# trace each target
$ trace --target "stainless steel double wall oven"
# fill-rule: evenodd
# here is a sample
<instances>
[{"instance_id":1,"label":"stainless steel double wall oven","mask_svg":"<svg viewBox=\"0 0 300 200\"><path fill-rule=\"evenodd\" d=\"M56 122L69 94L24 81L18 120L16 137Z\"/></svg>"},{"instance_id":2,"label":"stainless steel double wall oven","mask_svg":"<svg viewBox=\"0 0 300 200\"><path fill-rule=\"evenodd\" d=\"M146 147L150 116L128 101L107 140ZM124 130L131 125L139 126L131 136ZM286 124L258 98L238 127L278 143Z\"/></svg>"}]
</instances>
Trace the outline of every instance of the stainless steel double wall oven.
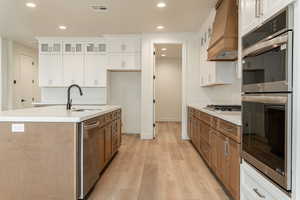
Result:
<instances>
[{"instance_id":1,"label":"stainless steel double wall oven","mask_svg":"<svg viewBox=\"0 0 300 200\"><path fill-rule=\"evenodd\" d=\"M244 159L284 189L288 191L291 190L291 172L292 144L291 140L292 136L292 119L293 65L293 7L288 7L276 15L271 19L252 32L246 35L242 38L243 56L242 64L243 68L242 103L242 116L243 126L242 149L242 155Z\"/></svg>"}]
</instances>

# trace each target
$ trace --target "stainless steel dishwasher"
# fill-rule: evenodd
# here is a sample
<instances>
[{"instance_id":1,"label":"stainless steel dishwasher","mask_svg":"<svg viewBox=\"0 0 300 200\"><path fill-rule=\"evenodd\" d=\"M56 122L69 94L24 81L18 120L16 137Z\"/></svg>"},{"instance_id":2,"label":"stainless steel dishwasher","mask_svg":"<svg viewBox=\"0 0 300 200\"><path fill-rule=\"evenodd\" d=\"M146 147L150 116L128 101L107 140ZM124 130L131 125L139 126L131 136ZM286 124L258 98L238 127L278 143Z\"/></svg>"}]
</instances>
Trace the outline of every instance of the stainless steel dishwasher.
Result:
<instances>
[{"instance_id":1,"label":"stainless steel dishwasher","mask_svg":"<svg viewBox=\"0 0 300 200\"><path fill-rule=\"evenodd\" d=\"M99 156L98 151L94 150L97 148L97 137L99 130L100 123L97 119L93 119L82 122L78 126L78 140L79 138L78 145L78 174L77 172L78 178L78 199L84 199L91 189L92 189L99 177L99 171L97 168L96 158Z\"/></svg>"}]
</instances>

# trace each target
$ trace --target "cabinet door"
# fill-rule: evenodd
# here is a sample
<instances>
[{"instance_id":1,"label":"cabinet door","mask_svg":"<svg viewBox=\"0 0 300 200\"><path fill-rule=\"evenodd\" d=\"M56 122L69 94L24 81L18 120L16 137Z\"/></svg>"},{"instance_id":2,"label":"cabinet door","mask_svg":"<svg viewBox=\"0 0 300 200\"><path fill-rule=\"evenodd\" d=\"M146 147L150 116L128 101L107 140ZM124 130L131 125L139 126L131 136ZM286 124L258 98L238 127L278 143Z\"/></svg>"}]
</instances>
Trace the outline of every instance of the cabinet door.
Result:
<instances>
[{"instance_id":1,"label":"cabinet door","mask_svg":"<svg viewBox=\"0 0 300 200\"><path fill-rule=\"evenodd\" d=\"M117 128L118 142L118 148L121 146L122 142L122 125L121 114L121 110L119 110L118 113L119 117L118 115L117 124Z\"/></svg>"},{"instance_id":2,"label":"cabinet door","mask_svg":"<svg viewBox=\"0 0 300 200\"><path fill-rule=\"evenodd\" d=\"M228 179L228 174L226 174L226 170L228 162L227 161L227 157L225 153L226 139L225 135L219 134L217 138L217 171L217 175L221 181L222 181L226 188L226 184Z\"/></svg>"},{"instance_id":3,"label":"cabinet door","mask_svg":"<svg viewBox=\"0 0 300 200\"><path fill-rule=\"evenodd\" d=\"M45 42L40 42L39 45L39 53L42 54L61 54L62 51L61 44L62 46L61 41L43 41Z\"/></svg>"},{"instance_id":4,"label":"cabinet door","mask_svg":"<svg viewBox=\"0 0 300 200\"><path fill-rule=\"evenodd\" d=\"M210 135L211 136L210 139L210 146L212 147L210 153L210 164L211 168L215 174L219 174L217 173L218 171L218 147L217 149L218 141L218 132L217 132L213 130L211 130Z\"/></svg>"},{"instance_id":5,"label":"cabinet door","mask_svg":"<svg viewBox=\"0 0 300 200\"><path fill-rule=\"evenodd\" d=\"M39 57L39 86L42 87L49 87L62 86L63 84L63 71L61 55L57 54L40 54Z\"/></svg>"},{"instance_id":6,"label":"cabinet door","mask_svg":"<svg viewBox=\"0 0 300 200\"><path fill-rule=\"evenodd\" d=\"M82 55L73 55L69 54L71 55L63 55L63 66L64 72L63 70L64 76L64 86L68 86L72 84L77 84L81 86L83 85L84 64L84 56Z\"/></svg>"},{"instance_id":7,"label":"cabinet door","mask_svg":"<svg viewBox=\"0 0 300 200\"><path fill-rule=\"evenodd\" d=\"M125 68L121 66L124 66L122 54L110 54L108 57L108 68L111 69L115 70Z\"/></svg>"},{"instance_id":8,"label":"cabinet door","mask_svg":"<svg viewBox=\"0 0 300 200\"><path fill-rule=\"evenodd\" d=\"M92 42L85 44L85 53L88 54L103 54L107 52L107 46L105 42L104 41L102 42Z\"/></svg>"},{"instance_id":9,"label":"cabinet door","mask_svg":"<svg viewBox=\"0 0 300 200\"><path fill-rule=\"evenodd\" d=\"M264 8L261 10L261 14L263 15L263 21L267 20L274 15L291 3L295 0L262 0L261 3L262 3L261 8Z\"/></svg>"},{"instance_id":10,"label":"cabinet door","mask_svg":"<svg viewBox=\"0 0 300 200\"><path fill-rule=\"evenodd\" d=\"M123 44L123 39L121 39L115 38L117 39L110 39L108 42L108 52L113 53L119 53L123 52L124 47Z\"/></svg>"},{"instance_id":11,"label":"cabinet door","mask_svg":"<svg viewBox=\"0 0 300 200\"><path fill-rule=\"evenodd\" d=\"M107 124L105 132L105 160L106 164L111 158L112 154L112 123L108 123L110 124Z\"/></svg>"},{"instance_id":12,"label":"cabinet door","mask_svg":"<svg viewBox=\"0 0 300 200\"><path fill-rule=\"evenodd\" d=\"M259 1L257 0L241 0L241 20L242 20L241 24L242 28L241 26L242 35L243 35L249 32L259 25L260 21L261 23L261 18L260 14L259 5L258 6Z\"/></svg>"},{"instance_id":13,"label":"cabinet door","mask_svg":"<svg viewBox=\"0 0 300 200\"><path fill-rule=\"evenodd\" d=\"M201 154L200 142L201 138L201 134L202 128L201 130L202 126L201 128L201 122L197 117L196 120L196 128L195 143L196 147Z\"/></svg>"},{"instance_id":14,"label":"cabinet door","mask_svg":"<svg viewBox=\"0 0 300 200\"><path fill-rule=\"evenodd\" d=\"M85 74L84 72L85 78L85 83L84 85L88 87L106 87L107 67L107 56L105 55L98 55L90 54L85 56L85 68L84 66Z\"/></svg>"},{"instance_id":15,"label":"cabinet door","mask_svg":"<svg viewBox=\"0 0 300 200\"><path fill-rule=\"evenodd\" d=\"M140 66L140 54L123 54L122 64L122 68L127 69L138 69L142 68Z\"/></svg>"},{"instance_id":16,"label":"cabinet door","mask_svg":"<svg viewBox=\"0 0 300 200\"><path fill-rule=\"evenodd\" d=\"M140 51L140 40L135 38L130 38L128 39L124 39L123 42L123 52L131 53L135 53Z\"/></svg>"},{"instance_id":17,"label":"cabinet door","mask_svg":"<svg viewBox=\"0 0 300 200\"><path fill-rule=\"evenodd\" d=\"M67 41L63 42L63 53L64 55L69 54L73 54L71 55L78 54L84 54L84 44L79 42L65 42Z\"/></svg>"},{"instance_id":18,"label":"cabinet door","mask_svg":"<svg viewBox=\"0 0 300 200\"><path fill-rule=\"evenodd\" d=\"M226 153L228 157L227 160L228 164L226 170L226 174L230 175L229 176L226 186L229 191L234 198L235 199L239 199L240 193L240 144L239 144L232 140L229 139L225 142L227 142L227 153Z\"/></svg>"}]
</instances>

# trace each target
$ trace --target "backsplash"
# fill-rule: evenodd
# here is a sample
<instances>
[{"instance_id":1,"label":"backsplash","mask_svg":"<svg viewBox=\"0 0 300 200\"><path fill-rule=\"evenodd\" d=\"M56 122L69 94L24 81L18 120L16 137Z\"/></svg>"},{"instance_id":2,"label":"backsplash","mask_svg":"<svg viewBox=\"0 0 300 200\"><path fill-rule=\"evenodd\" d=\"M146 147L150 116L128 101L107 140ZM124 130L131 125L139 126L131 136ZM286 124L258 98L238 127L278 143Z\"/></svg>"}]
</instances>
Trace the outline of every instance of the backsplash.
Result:
<instances>
[{"instance_id":1,"label":"backsplash","mask_svg":"<svg viewBox=\"0 0 300 200\"><path fill-rule=\"evenodd\" d=\"M72 88L71 93L71 97L73 100L73 104L106 104L107 101L106 96L106 88L82 88L83 94L81 97L77 88ZM67 88L42 88L41 95L41 102L44 103L50 103L65 104L67 100Z\"/></svg>"}]
</instances>

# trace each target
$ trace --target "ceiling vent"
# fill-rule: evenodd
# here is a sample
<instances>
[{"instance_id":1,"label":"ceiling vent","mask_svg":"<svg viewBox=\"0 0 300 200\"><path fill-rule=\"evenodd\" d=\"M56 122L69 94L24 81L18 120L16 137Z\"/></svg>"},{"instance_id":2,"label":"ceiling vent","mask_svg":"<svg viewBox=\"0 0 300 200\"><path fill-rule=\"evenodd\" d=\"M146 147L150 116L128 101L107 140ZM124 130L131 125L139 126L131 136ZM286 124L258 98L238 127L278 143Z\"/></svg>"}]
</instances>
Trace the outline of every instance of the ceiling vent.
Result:
<instances>
[{"instance_id":1,"label":"ceiling vent","mask_svg":"<svg viewBox=\"0 0 300 200\"><path fill-rule=\"evenodd\" d=\"M100 5L97 4L95 5L90 5L90 8L94 10L96 12L107 12L108 10L108 6L101 4L102 5L98 4Z\"/></svg>"}]
</instances>

